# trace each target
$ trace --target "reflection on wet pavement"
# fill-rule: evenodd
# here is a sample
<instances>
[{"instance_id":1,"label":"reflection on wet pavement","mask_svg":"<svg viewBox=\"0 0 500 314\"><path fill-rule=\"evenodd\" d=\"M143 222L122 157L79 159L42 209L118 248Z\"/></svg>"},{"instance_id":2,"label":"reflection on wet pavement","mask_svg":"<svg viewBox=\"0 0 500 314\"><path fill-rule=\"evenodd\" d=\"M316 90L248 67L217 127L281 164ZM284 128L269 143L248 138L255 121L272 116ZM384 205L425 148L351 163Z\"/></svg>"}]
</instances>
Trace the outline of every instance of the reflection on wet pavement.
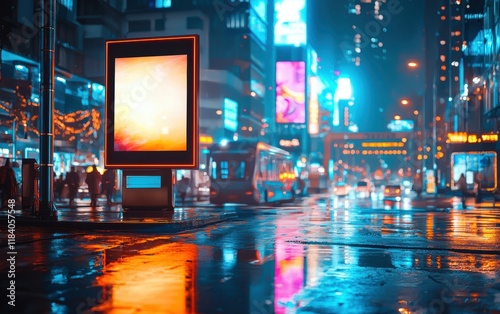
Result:
<instances>
[{"instance_id":1,"label":"reflection on wet pavement","mask_svg":"<svg viewBox=\"0 0 500 314\"><path fill-rule=\"evenodd\" d=\"M499 210L412 211L394 208L339 208L325 202L309 203L300 210L295 207L270 208L257 210L241 209L239 219L192 232L169 236L118 234L59 234L48 240L48 235L35 232L32 241L27 241L18 248L16 295L18 313L306 313L498 313L500 309L500 227ZM6 271L7 265L2 261L2 271Z\"/></svg>"}]
</instances>

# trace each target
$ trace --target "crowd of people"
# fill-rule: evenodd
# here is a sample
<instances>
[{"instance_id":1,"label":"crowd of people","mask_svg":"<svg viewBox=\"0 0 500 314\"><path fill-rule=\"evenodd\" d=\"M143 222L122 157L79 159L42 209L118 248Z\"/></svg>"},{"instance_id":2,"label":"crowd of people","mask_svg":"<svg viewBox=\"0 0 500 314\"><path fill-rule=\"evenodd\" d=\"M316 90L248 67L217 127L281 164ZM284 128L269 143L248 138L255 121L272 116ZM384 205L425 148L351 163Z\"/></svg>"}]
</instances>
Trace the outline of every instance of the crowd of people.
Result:
<instances>
[{"instance_id":1,"label":"crowd of people","mask_svg":"<svg viewBox=\"0 0 500 314\"><path fill-rule=\"evenodd\" d=\"M93 165L91 171L85 174L77 172L76 167L72 166L69 172L66 173L66 177L62 172L58 177L54 172L54 200L60 202L64 199L68 198L70 207L74 207L77 196L81 185L85 182L88 187L88 191L91 201L90 205L93 207L97 206L97 202L99 195L105 195L108 206L113 204L113 196L115 189L115 177L116 175L114 170L106 170L102 175L98 170L96 165ZM20 197L21 192L18 180L16 179L16 175L9 158L7 158L3 166L0 166L0 195L2 202L1 208L7 208L8 200Z\"/></svg>"},{"instance_id":2,"label":"crowd of people","mask_svg":"<svg viewBox=\"0 0 500 314\"><path fill-rule=\"evenodd\" d=\"M113 195L115 188L115 174L114 170L106 170L102 175L98 170L96 165L93 165L91 171L87 173L83 181L73 165L68 173L67 172L65 179L61 173L58 178L54 182L54 192L56 201L60 201L63 197L66 186L67 188L67 197L69 200L69 206L71 207L75 206L75 198L77 197L79 188L84 181L87 184L89 197L91 201L89 205L93 207L97 206L98 195L105 195L108 206L113 203Z\"/></svg>"}]
</instances>

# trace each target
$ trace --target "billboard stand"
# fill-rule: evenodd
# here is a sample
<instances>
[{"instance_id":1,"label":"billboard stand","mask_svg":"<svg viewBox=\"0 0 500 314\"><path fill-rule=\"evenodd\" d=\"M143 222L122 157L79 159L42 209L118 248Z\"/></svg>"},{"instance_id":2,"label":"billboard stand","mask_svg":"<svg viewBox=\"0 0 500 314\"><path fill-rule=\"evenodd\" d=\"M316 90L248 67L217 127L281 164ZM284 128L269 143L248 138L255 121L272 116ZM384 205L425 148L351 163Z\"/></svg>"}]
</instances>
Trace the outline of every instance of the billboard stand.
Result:
<instances>
[{"instance_id":1,"label":"billboard stand","mask_svg":"<svg viewBox=\"0 0 500 314\"><path fill-rule=\"evenodd\" d=\"M174 210L174 193L172 175L172 169L125 169L123 172L122 195L122 207L126 210L142 210L146 209L157 210Z\"/></svg>"}]
</instances>

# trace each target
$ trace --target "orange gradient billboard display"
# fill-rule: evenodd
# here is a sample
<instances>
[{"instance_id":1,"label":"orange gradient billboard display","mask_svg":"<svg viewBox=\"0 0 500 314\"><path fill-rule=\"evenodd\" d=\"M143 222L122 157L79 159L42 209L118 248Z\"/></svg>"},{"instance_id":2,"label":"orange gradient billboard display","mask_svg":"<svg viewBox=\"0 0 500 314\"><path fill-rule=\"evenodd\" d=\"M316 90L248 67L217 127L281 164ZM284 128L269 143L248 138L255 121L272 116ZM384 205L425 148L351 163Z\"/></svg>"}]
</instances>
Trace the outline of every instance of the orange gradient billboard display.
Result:
<instances>
[{"instance_id":1,"label":"orange gradient billboard display","mask_svg":"<svg viewBox=\"0 0 500 314\"><path fill-rule=\"evenodd\" d=\"M172 168L193 169L198 167L199 145L199 103L198 99L199 79L199 39L197 35L137 39L111 40L106 42L106 114L104 163L107 168Z\"/></svg>"},{"instance_id":2,"label":"orange gradient billboard display","mask_svg":"<svg viewBox=\"0 0 500 314\"><path fill-rule=\"evenodd\" d=\"M187 80L187 55L182 55L168 56L141 57L129 58L117 58L115 62L115 104L114 145L116 151L185 151L187 147ZM131 91L137 99L132 104L126 99L120 99L119 95L128 95ZM153 76L145 84L140 79L145 72ZM174 77L178 79L170 81Z\"/></svg>"}]
</instances>

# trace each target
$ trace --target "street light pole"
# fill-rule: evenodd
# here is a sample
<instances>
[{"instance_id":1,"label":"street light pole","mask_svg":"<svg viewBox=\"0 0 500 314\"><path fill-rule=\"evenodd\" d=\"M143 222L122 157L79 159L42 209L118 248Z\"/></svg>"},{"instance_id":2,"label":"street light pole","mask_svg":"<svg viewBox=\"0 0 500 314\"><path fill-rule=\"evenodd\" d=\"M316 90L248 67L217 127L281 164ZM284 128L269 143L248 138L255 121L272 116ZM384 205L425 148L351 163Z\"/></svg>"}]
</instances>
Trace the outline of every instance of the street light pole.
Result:
<instances>
[{"instance_id":1,"label":"street light pole","mask_svg":"<svg viewBox=\"0 0 500 314\"><path fill-rule=\"evenodd\" d=\"M433 99L432 103L433 109L433 123L432 146L432 164L434 176L434 179L436 183L435 190L436 195L437 193L437 184L438 180L437 171L437 163L436 159L437 151L437 127L436 125L438 121L437 120L437 106L436 102L437 100L437 96L436 98L437 92L436 81L437 77L436 72L436 68L434 68L433 78L432 93Z\"/></svg>"}]
</instances>

